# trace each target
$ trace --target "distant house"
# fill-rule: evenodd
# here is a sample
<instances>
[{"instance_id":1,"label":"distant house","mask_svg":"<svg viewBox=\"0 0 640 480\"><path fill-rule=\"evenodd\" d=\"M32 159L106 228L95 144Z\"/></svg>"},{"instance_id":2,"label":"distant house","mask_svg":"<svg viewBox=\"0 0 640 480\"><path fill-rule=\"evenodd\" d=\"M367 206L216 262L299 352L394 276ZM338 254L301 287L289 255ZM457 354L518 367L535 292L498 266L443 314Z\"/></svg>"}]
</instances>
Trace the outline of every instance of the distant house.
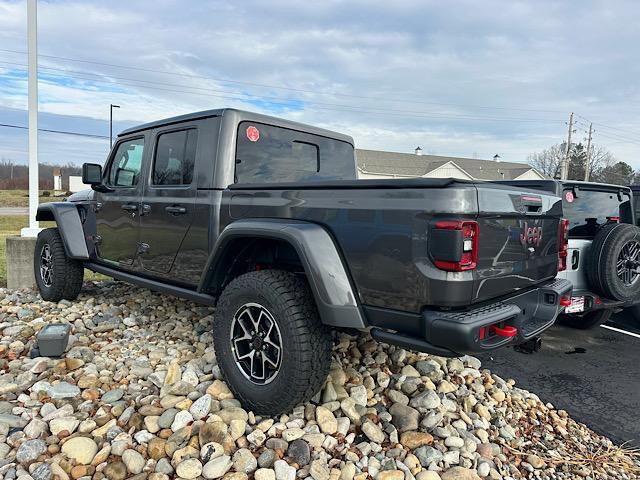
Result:
<instances>
[{"instance_id":1,"label":"distant house","mask_svg":"<svg viewBox=\"0 0 640 480\"><path fill-rule=\"evenodd\" d=\"M524 163L510 162L430 155L422 155L419 146L414 154L358 149L356 151L359 178L402 178L415 177L438 178L458 178L472 180L536 180L548 178L529 165Z\"/></svg>"}]
</instances>

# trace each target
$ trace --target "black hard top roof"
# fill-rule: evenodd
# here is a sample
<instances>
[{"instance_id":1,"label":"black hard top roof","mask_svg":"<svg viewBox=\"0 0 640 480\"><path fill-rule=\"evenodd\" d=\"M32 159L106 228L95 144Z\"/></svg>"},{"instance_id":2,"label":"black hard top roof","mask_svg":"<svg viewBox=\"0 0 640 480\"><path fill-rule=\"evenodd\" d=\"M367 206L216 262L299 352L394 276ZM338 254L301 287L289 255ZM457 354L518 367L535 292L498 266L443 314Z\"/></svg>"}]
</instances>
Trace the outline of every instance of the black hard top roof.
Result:
<instances>
[{"instance_id":1,"label":"black hard top roof","mask_svg":"<svg viewBox=\"0 0 640 480\"><path fill-rule=\"evenodd\" d=\"M238 123L242 121L252 121L301 131L347 142L353 145L353 141L352 137L337 132L324 129L305 124L267 115L231 108L222 108L202 111L191 113L155 121L129 128L119 133L118 136L122 136L167 125L211 117L233 115L236 119Z\"/></svg>"}]
</instances>

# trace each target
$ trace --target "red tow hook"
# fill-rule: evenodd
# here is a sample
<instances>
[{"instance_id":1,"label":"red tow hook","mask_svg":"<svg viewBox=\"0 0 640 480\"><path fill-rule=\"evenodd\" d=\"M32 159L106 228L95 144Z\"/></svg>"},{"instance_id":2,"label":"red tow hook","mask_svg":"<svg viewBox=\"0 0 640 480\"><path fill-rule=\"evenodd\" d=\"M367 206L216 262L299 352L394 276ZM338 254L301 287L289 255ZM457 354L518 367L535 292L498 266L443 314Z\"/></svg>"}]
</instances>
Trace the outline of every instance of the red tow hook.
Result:
<instances>
[{"instance_id":1,"label":"red tow hook","mask_svg":"<svg viewBox=\"0 0 640 480\"><path fill-rule=\"evenodd\" d=\"M570 297L561 297L559 301L559 305L563 307L568 307L571 305L572 301Z\"/></svg>"},{"instance_id":2,"label":"red tow hook","mask_svg":"<svg viewBox=\"0 0 640 480\"><path fill-rule=\"evenodd\" d=\"M512 326L506 326L502 328L498 327L494 325L490 325L490 333L498 336L505 337L509 338L517 336L517 328Z\"/></svg>"}]
</instances>

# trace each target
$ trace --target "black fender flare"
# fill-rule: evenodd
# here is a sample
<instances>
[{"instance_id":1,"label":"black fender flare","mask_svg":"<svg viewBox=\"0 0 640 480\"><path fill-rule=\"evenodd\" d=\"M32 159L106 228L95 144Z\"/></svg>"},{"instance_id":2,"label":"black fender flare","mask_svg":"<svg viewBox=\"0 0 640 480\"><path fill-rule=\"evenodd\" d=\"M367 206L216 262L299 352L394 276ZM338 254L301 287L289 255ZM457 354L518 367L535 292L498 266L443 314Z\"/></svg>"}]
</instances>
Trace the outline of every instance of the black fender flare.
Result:
<instances>
[{"instance_id":1,"label":"black fender flare","mask_svg":"<svg viewBox=\"0 0 640 480\"><path fill-rule=\"evenodd\" d=\"M337 248L330 234L321 226L310 222L279 219L241 219L230 224L222 231L208 260L198 288L200 292L209 286L213 275L227 253L227 247L234 239L245 238L269 238L288 242L296 251L303 265L323 323L328 325L349 328L363 329L367 326L362 312L358 304L357 297Z\"/></svg>"},{"instance_id":2,"label":"black fender flare","mask_svg":"<svg viewBox=\"0 0 640 480\"><path fill-rule=\"evenodd\" d=\"M89 255L85 239L84 230L77 207L74 203L68 202L52 202L39 205L36 216L36 220L41 221L55 221L63 241L66 254L69 258L81 260L89 260Z\"/></svg>"}]
</instances>

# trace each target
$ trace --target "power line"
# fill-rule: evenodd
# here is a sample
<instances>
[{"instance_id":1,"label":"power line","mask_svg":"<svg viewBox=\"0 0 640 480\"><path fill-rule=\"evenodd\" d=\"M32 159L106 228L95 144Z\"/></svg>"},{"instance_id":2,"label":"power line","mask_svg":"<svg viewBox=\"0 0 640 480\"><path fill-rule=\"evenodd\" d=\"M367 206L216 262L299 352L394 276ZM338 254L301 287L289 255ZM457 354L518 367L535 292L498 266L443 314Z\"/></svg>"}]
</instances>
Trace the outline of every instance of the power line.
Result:
<instances>
[{"instance_id":1,"label":"power line","mask_svg":"<svg viewBox=\"0 0 640 480\"><path fill-rule=\"evenodd\" d=\"M358 113L368 113L380 115L421 118L479 121L515 122L538 123L559 123L563 120L557 120L541 118L502 117L480 116L453 114L437 112L428 112L404 110L367 108L367 109L353 105L326 103L294 98L283 101L280 97L261 96L240 92L232 92L192 86L134 79L123 77L116 77L105 74L96 74L88 72L79 72L75 74L69 74L67 70L50 67L40 67L41 69L65 72L64 76L99 83L104 83L122 86L130 86L155 90L237 100L246 102L253 100L267 101L271 104L286 107L291 107L293 102L299 102L304 104L313 105L319 110L325 110ZM197 92L179 89L145 85L146 83L198 90L204 90L208 92L222 92L220 93L211 93ZM101 79L89 78L78 74L98 76L104 75ZM24 65L11 62L0 61L2 63L16 65L24 67ZM109 77L123 79L127 82L110 80ZM48 75L62 77L63 75L52 73L47 73ZM133 84L128 82L139 82Z\"/></svg>"},{"instance_id":2,"label":"power line","mask_svg":"<svg viewBox=\"0 0 640 480\"><path fill-rule=\"evenodd\" d=\"M39 57L96 65L133 70L151 73L156 73L181 77L205 79L217 82L251 86L263 88L270 88L317 95L327 95L339 97L355 98L367 100L410 103L470 108L535 112L550 113L566 113L562 111L553 110L479 105L462 104L438 102L430 102L412 99L393 97L375 97L333 92L327 92L259 83L217 78L178 72L123 65L110 63L93 61L52 55L39 54ZM4 52L16 54L26 55L26 52L7 49L0 49L0 52Z\"/></svg>"},{"instance_id":3,"label":"power line","mask_svg":"<svg viewBox=\"0 0 640 480\"><path fill-rule=\"evenodd\" d=\"M80 132L66 131L61 130L45 129L39 128L38 131L42 132L60 134L70 135L77 136L94 138L103 139L109 139L109 137L101 135L84 133ZM28 130L28 127L26 126L11 124L0 123L0 127L20 129Z\"/></svg>"},{"instance_id":4,"label":"power line","mask_svg":"<svg viewBox=\"0 0 640 480\"><path fill-rule=\"evenodd\" d=\"M640 133L638 132L633 132L629 130L618 128L620 127L614 127L603 123L597 122L593 122L594 125L603 128L610 130L618 131L634 137L639 140L640 140ZM582 116L578 115L579 116L585 121L585 126L587 122L591 122L590 120Z\"/></svg>"},{"instance_id":5,"label":"power line","mask_svg":"<svg viewBox=\"0 0 640 480\"><path fill-rule=\"evenodd\" d=\"M631 137L627 136L611 131L606 131L607 127L610 130L621 130L614 127L608 127L605 125L599 123L591 122L589 120L582 116L580 116L584 121L580 120L575 123L580 124L583 128L588 129L591 123L595 126L599 126L598 135L601 137L616 140L616 143L620 143L633 144L640 145L640 137ZM602 128L605 128L605 131L602 131ZM585 122L590 122L589 125Z\"/></svg>"}]
</instances>

